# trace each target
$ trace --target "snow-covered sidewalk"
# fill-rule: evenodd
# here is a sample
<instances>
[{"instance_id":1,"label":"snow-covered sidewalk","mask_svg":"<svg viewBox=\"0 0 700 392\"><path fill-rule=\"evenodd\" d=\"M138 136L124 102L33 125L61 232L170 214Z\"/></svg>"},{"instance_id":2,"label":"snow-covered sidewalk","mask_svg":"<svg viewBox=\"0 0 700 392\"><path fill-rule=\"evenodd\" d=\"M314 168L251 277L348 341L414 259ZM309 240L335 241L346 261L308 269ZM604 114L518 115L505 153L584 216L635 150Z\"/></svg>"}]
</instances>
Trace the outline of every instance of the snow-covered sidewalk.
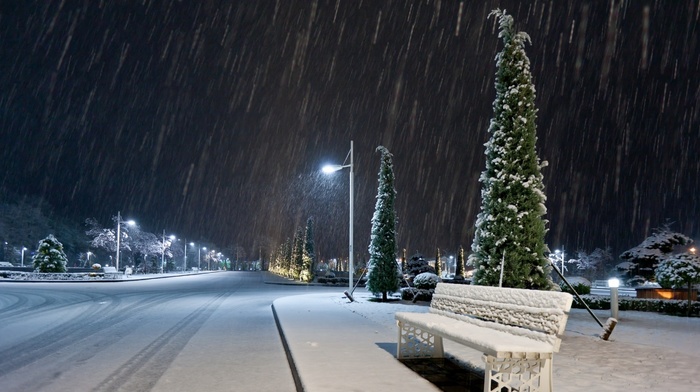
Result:
<instances>
[{"instance_id":1,"label":"snow-covered sidewalk","mask_svg":"<svg viewBox=\"0 0 700 392\"><path fill-rule=\"evenodd\" d=\"M700 319L669 316L643 312L620 312L618 324L609 341L603 341L598 336L602 329L586 311L581 309L572 309L560 351L554 358L554 383L556 391L619 391L627 389L638 391L686 390L700 390L700 377L698 373L700 358ZM356 303L347 303L337 300L342 306L392 329L396 328L393 316L394 311L427 311L428 307L392 304L387 305L397 310L387 311L384 304L366 301L371 297L368 293ZM446 351L459 361L482 368L481 354L457 344L445 341ZM610 311L595 311L598 318L604 322L610 315Z\"/></svg>"}]
</instances>

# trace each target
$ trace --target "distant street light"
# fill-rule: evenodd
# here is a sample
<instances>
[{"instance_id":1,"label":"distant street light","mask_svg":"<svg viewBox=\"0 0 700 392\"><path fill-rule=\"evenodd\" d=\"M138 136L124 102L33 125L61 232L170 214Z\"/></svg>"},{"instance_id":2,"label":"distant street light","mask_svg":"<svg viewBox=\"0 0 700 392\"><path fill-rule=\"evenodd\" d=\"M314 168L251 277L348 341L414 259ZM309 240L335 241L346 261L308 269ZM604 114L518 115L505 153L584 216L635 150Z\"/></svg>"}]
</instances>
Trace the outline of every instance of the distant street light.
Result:
<instances>
[{"instance_id":1,"label":"distant street light","mask_svg":"<svg viewBox=\"0 0 700 392\"><path fill-rule=\"evenodd\" d=\"M193 242L190 242L190 246L194 247L197 245Z\"/></svg>"},{"instance_id":2,"label":"distant street light","mask_svg":"<svg viewBox=\"0 0 700 392\"><path fill-rule=\"evenodd\" d=\"M29 250L25 247L22 247L21 262L21 267L24 267L24 254L26 250Z\"/></svg>"},{"instance_id":3,"label":"distant street light","mask_svg":"<svg viewBox=\"0 0 700 392\"><path fill-rule=\"evenodd\" d=\"M162 239L162 258L161 269L161 273L165 273L165 261L164 256L166 248L165 241L165 230L163 230ZM169 237L171 240L175 240L175 236L173 235L169 236Z\"/></svg>"},{"instance_id":4,"label":"distant street light","mask_svg":"<svg viewBox=\"0 0 700 392\"><path fill-rule=\"evenodd\" d=\"M117 272L119 271L120 249L121 226L121 218L120 211L118 211L117 222L117 243L116 256L116 260L115 264ZM136 224L134 220L131 220L123 222L131 226L133 226Z\"/></svg>"},{"instance_id":5,"label":"distant street light","mask_svg":"<svg viewBox=\"0 0 700 392\"><path fill-rule=\"evenodd\" d=\"M187 250L187 244L186 240L183 241L184 245L184 250L183 267L183 272L186 272L187 270L186 266Z\"/></svg>"},{"instance_id":6,"label":"distant street light","mask_svg":"<svg viewBox=\"0 0 700 392\"><path fill-rule=\"evenodd\" d=\"M89 250L86 255L87 257L87 263L89 267L90 256L92 255L92 254Z\"/></svg>"},{"instance_id":7,"label":"distant street light","mask_svg":"<svg viewBox=\"0 0 700 392\"><path fill-rule=\"evenodd\" d=\"M353 251L353 212L354 179L353 156L353 142L351 139L350 148L343 165L327 165L322 168L323 173L329 174L346 168L350 168L349 179L349 261L348 265L349 275L349 293L352 294L354 284L353 273L354 266L353 263L354 252ZM349 158L349 164L345 165Z\"/></svg>"},{"instance_id":8,"label":"distant street light","mask_svg":"<svg viewBox=\"0 0 700 392\"><path fill-rule=\"evenodd\" d=\"M202 247L200 246L198 246L198 256L197 271L199 274L201 267L201 251ZM192 246L195 246L195 243L191 243Z\"/></svg>"}]
</instances>

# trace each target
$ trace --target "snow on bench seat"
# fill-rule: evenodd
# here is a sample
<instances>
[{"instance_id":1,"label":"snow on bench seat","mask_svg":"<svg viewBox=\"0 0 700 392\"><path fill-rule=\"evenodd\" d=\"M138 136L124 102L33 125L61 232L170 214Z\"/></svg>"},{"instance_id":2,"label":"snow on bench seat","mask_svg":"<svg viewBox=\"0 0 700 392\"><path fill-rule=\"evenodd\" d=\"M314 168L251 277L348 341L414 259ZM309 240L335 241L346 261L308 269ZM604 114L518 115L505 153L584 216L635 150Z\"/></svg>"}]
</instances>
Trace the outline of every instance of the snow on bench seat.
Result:
<instances>
[{"instance_id":1,"label":"snow on bench seat","mask_svg":"<svg viewBox=\"0 0 700 392\"><path fill-rule=\"evenodd\" d=\"M438 283L432 300L429 313L397 312L395 317L399 326L398 358L444 357L442 337L483 352L486 366L484 391L491 391L491 385L508 390L551 391L551 361L554 352L558 352L561 340L558 335L563 334L572 301L571 295L559 292Z\"/></svg>"}]
</instances>

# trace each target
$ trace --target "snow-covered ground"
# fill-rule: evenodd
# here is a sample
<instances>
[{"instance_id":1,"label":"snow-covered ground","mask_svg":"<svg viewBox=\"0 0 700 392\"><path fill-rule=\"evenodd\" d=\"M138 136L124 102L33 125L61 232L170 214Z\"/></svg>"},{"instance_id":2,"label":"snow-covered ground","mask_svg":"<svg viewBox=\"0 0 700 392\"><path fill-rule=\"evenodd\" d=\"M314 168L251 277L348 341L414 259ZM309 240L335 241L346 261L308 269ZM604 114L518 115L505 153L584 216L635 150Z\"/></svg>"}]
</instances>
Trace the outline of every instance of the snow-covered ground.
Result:
<instances>
[{"instance_id":1,"label":"snow-covered ground","mask_svg":"<svg viewBox=\"0 0 700 392\"><path fill-rule=\"evenodd\" d=\"M578 391L700 391L700 318L688 318L633 311L622 311L619 315L619 322L608 342L598 338L602 330L586 310L572 308L560 351L554 357L554 389L559 392ZM397 327L393 315L396 311L428 312L428 306L370 302L371 294L355 292L356 302L349 303L342 299L337 299L338 304L353 312L393 330ZM481 353L445 340L445 352L454 359L469 366L483 369ZM610 315L610 311L594 311L603 324Z\"/></svg>"}]
</instances>

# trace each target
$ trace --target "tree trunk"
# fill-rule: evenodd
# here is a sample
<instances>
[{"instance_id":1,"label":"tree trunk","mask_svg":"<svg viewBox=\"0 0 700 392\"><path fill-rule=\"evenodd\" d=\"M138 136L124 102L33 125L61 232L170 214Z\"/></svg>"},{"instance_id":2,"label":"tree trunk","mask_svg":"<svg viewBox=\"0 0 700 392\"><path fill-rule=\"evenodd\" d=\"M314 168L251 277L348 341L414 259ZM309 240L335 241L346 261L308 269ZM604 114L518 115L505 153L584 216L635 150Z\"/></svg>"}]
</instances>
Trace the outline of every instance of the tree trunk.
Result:
<instances>
[{"instance_id":1,"label":"tree trunk","mask_svg":"<svg viewBox=\"0 0 700 392\"><path fill-rule=\"evenodd\" d=\"M385 291L383 292L382 293L382 302L387 302L388 298L387 300L387 292Z\"/></svg>"}]
</instances>

